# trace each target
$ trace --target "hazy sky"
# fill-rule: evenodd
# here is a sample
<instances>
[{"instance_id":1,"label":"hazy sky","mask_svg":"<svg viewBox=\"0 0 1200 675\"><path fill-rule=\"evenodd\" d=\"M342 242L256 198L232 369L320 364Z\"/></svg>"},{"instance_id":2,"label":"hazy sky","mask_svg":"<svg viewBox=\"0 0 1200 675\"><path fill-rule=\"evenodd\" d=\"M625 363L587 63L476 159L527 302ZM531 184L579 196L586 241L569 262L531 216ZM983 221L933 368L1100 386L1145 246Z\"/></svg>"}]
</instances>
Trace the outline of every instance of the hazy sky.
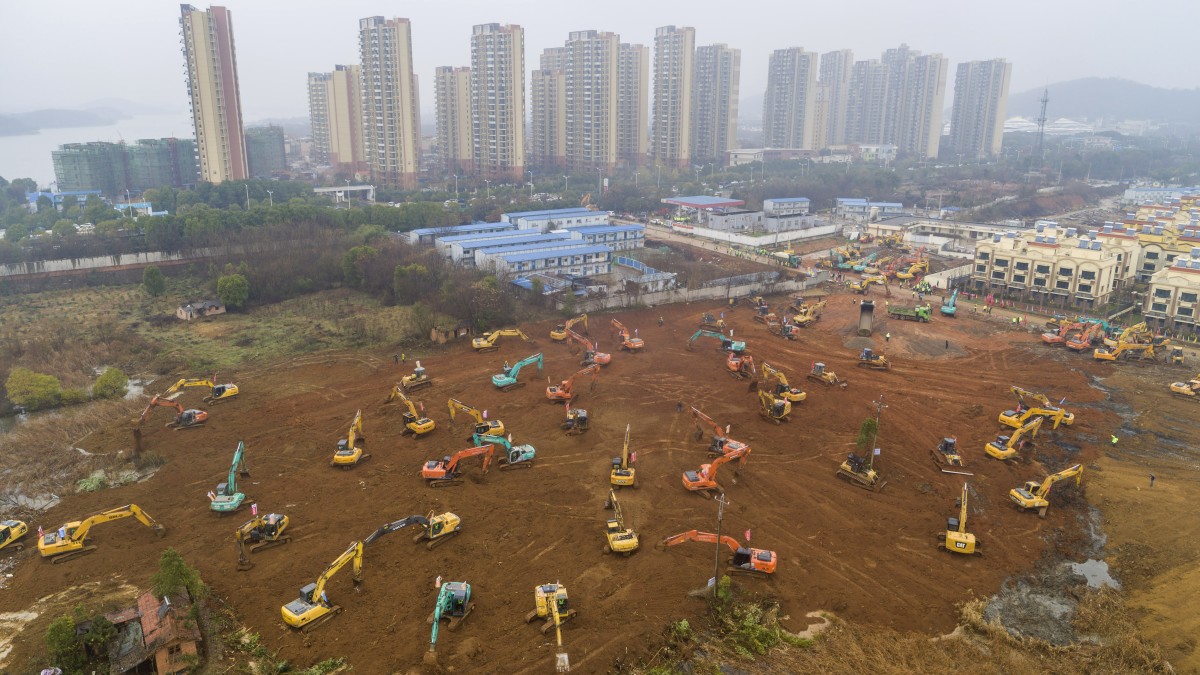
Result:
<instances>
[{"instance_id":1,"label":"hazy sky","mask_svg":"<svg viewBox=\"0 0 1200 675\"><path fill-rule=\"evenodd\" d=\"M857 59L878 58L882 51L904 42L925 53L940 52L950 59L949 89L953 87L954 67L960 61L1004 57L1013 63L1012 93L1077 77L1116 76L1163 87L1190 88L1200 87L1200 72L1192 43L1170 26L1194 13L1196 6L1183 0L1146 0L1136 3L1059 0L976 2L932 0L873 0L816 2L745 0L613 0L585 3L542 0L452 0L413 2L350 0L226 0L233 15L243 110L246 120L307 115L306 72L331 70L335 64L357 62L357 21L373 15L408 17L412 22L416 73L420 77L422 107L433 109L433 70L440 65L467 66L470 26L480 23L517 23L526 29L526 69L535 67L542 48L560 45L569 31L593 29L620 33L622 41L651 45L655 27L671 24L696 27L698 45L722 42L742 50L741 97L759 96L764 88L770 50L794 45L820 52L850 47ZM0 112L19 112L46 107L71 107L106 97L118 97L184 112L187 108L178 23L180 3L167 0L0 0ZM1149 32L1154 25L1167 32L1161 40Z\"/></svg>"}]
</instances>

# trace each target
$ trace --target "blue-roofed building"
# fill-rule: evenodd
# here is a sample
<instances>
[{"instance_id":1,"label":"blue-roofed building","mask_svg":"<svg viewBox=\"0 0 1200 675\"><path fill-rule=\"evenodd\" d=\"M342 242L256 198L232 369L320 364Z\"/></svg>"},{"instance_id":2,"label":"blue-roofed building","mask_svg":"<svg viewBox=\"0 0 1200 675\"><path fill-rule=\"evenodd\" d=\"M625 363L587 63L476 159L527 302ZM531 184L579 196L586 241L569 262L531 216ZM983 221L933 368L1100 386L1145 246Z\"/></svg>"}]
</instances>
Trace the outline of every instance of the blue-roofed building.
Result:
<instances>
[{"instance_id":1,"label":"blue-roofed building","mask_svg":"<svg viewBox=\"0 0 1200 675\"><path fill-rule=\"evenodd\" d=\"M450 257L453 261L461 264L472 265L476 263L476 251L507 246L539 244L554 241L570 241L569 237L561 233L549 233L545 234L529 231L514 231L520 234L515 234L507 232L495 234L504 234L510 236L478 238L451 243L448 247ZM442 249L439 242L439 251Z\"/></svg>"},{"instance_id":2,"label":"blue-roofed building","mask_svg":"<svg viewBox=\"0 0 1200 675\"><path fill-rule=\"evenodd\" d=\"M581 240L590 245L605 244L618 251L627 250L644 247L645 226L640 224L626 224L624 225L608 225L573 227L567 229L572 238Z\"/></svg>"},{"instance_id":3,"label":"blue-roofed building","mask_svg":"<svg viewBox=\"0 0 1200 675\"><path fill-rule=\"evenodd\" d=\"M453 234L436 237L433 243L438 252L442 255L459 261L464 252L463 245L469 245L477 242L485 246L494 245L491 243L515 238L534 236L542 234L536 231L526 230L510 229L506 230L465 234ZM470 245L465 248L474 248Z\"/></svg>"},{"instance_id":4,"label":"blue-roofed building","mask_svg":"<svg viewBox=\"0 0 1200 675\"><path fill-rule=\"evenodd\" d=\"M597 211L580 207L572 208L506 213L501 215L501 222L510 223L520 229L558 229L575 226L598 225L604 225L609 223L609 214L605 211Z\"/></svg>"},{"instance_id":5,"label":"blue-roofed building","mask_svg":"<svg viewBox=\"0 0 1200 675\"><path fill-rule=\"evenodd\" d=\"M768 216L781 217L797 215L807 215L810 211L811 202L808 198L801 197L785 198L764 199L763 206L764 213Z\"/></svg>"},{"instance_id":6,"label":"blue-roofed building","mask_svg":"<svg viewBox=\"0 0 1200 675\"><path fill-rule=\"evenodd\" d=\"M554 274L585 276L611 274L613 252L610 246L596 245L523 251L506 253L502 252L486 256L483 266L493 266L497 272L524 274L535 272Z\"/></svg>"},{"instance_id":7,"label":"blue-roofed building","mask_svg":"<svg viewBox=\"0 0 1200 675\"><path fill-rule=\"evenodd\" d=\"M471 258L463 263L471 262L478 267L486 267L494 257L515 253L543 250L553 250L575 248L585 245L578 240L569 237L562 233L544 235L540 234L531 235L533 238L523 241L508 241L496 242L486 246L473 248L470 254Z\"/></svg>"},{"instance_id":8,"label":"blue-roofed building","mask_svg":"<svg viewBox=\"0 0 1200 675\"><path fill-rule=\"evenodd\" d=\"M891 202L873 201L861 198L837 198L834 211L835 215L850 218L866 218L871 216L873 210L880 216L896 216L904 214L903 204Z\"/></svg>"},{"instance_id":9,"label":"blue-roofed building","mask_svg":"<svg viewBox=\"0 0 1200 675\"><path fill-rule=\"evenodd\" d=\"M26 200L30 211L36 212L38 199L43 196L49 198L56 209L61 209L64 201L68 197L73 198L72 203L77 202L81 204L86 201L87 197L93 195L103 198L103 194L101 190L68 190L56 192L41 191L33 192L26 192Z\"/></svg>"},{"instance_id":10,"label":"blue-roofed building","mask_svg":"<svg viewBox=\"0 0 1200 675\"><path fill-rule=\"evenodd\" d=\"M431 244L438 238L448 236L497 232L516 229L514 225L505 222L495 223L476 222L471 224L433 228L421 228L413 230L407 233L410 245Z\"/></svg>"}]
</instances>

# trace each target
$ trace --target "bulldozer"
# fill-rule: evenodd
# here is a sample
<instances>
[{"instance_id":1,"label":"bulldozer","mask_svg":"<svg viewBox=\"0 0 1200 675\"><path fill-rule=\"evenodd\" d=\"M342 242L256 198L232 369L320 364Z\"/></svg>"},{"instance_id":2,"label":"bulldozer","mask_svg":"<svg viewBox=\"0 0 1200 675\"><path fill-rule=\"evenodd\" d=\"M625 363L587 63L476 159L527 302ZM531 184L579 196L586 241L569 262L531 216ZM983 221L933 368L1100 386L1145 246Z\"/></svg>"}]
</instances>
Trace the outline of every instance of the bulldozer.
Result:
<instances>
[{"instance_id":1,"label":"bulldozer","mask_svg":"<svg viewBox=\"0 0 1200 675\"><path fill-rule=\"evenodd\" d=\"M205 379L189 378L180 379L170 387L162 393L162 398L173 400L176 394L185 388L198 387L209 388L209 393L201 399L206 403L212 404L230 400L239 395L240 391L237 385L232 383L216 384L215 377Z\"/></svg>"},{"instance_id":2,"label":"bulldozer","mask_svg":"<svg viewBox=\"0 0 1200 675\"><path fill-rule=\"evenodd\" d=\"M254 565L246 553L255 553L269 548L286 544L291 540L291 536L284 533L290 524L287 515L271 513L255 516L237 529L235 533L235 540L238 552L237 571L245 571L251 569Z\"/></svg>"},{"instance_id":3,"label":"bulldozer","mask_svg":"<svg viewBox=\"0 0 1200 675\"><path fill-rule=\"evenodd\" d=\"M527 624L539 618L543 619L541 631L544 636L552 629L555 631L557 648L556 655L556 672L566 672L570 670L569 658L563 649L561 625L578 615L576 611L570 607L568 594L566 588L559 583L540 585L534 588L535 609L525 616Z\"/></svg>"},{"instance_id":4,"label":"bulldozer","mask_svg":"<svg viewBox=\"0 0 1200 675\"><path fill-rule=\"evenodd\" d=\"M536 364L540 376L543 365L543 356L540 352L519 361L511 366L505 361L502 373L493 375L491 379L494 386L506 392L523 386L527 383L519 382L519 373L524 366Z\"/></svg>"},{"instance_id":5,"label":"bulldozer","mask_svg":"<svg viewBox=\"0 0 1200 675\"><path fill-rule=\"evenodd\" d=\"M568 436L580 435L587 432L590 427L590 423L588 411L584 409L571 407L570 402L566 402L566 419L561 423L561 428L566 431Z\"/></svg>"},{"instance_id":6,"label":"bulldozer","mask_svg":"<svg viewBox=\"0 0 1200 675\"><path fill-rule=\"evenodd\" d=\"M710 331L722 332L727 329L726 323L723 318L718 318L708 311L701 315L698 325L699 329Z\"/></svg>"},{"instance_id":7,"label":"bulldozer","mask_svg":"<svg viewBox=\"0 0 1200 675\"><path fill-rule=\"evenodd\" d=\"M882 370L886 370L890 369L890 363L885 355L881 353L876 353L872 348L864 348L861 353L858 359L857 365L861 367L867 367L871 369Z\"/></svg>"},{"instance_id":8,"label":"bulldozer","mask_svg":"<svg viewBox=\"0 0 1200 675\"><path fill-rule=\"evenodd\" d=\"M1177 365L1181 366L1185 365L1183 348L1178 346L1171 347L1170 360L1171 365Z\"/></svg>"},{"instance_id":9,"label":"bulldozer","mask_svg":"<svg viewBox=\"0 0 1200 675\"><path fill-rule=\"evenodd\" d=\"M237 479L238 475L249 476L249 472L244 459L245 446L243 441L239 441L225 482L219 483L210 497L210 510L221 515L232 512L237 511L247 499L246 495L238 490Z\"/></svg>"},{"instance_id":10,"label":"bulldozer","mask_svg":"<svg viewBox=\"0 0 1200 675\"><path fill-rule=\"evenodd\" d=\"M637 487L636 468L631 465L629 447L631 426L627 424L621 456L612 458L612 467L610 473L610 485L618 487Z\"/></svg>"},{"instance_id":11,"label":"bulldozer","mask_svg":"<svg viewBox=\"0 0 1200 675\"><path fill-rule=\"evenodd\" d=\"M1082 464L1076 464L1054 474L1049 475L1040 483L1036 481L1027 481L1023 486L1010 490L1009 497L1017 506L1021 510L1036 510L1040 518L1044 518L1049 506L1048 497L1053 486L1059 481L1071 478L1075 478L1077 486L1081 482L1083 470Z\"/></svg>"},{"instance_id":12,"label":"bulldozer","mask_svg":"<svg viewBox=\"0 0 1200 675\"><path fill-rule=\"evenodd\" d=\"M412 434L417 438L433 431L437 424L431 419L423 415L423 403L420 411L399 386L395 386L384 403L386 404L397 399L407 410L401 415L404 426L403 435Z\"/></svg>"},{"instance_id":13,"label":"bulldozer","mask_svg":"<svg viewBox=\"0 0 1200 675\"><path fill-rule=\"evenodd\" d=\"M1019 459L1019 453L1027 444L1031 446L1044 420L1042 417L1033 417L1021 427L1009 436L1000 434L995 440L985 444L985 452L993 458L1003 461Z\"/></svg>"},{"instance_id":14,"label":"bulldozer","mask_svg":"<svg viewBox=\"0 0 1200 675\"><path fill-rule=\"evenodd\" d=\"M550 331L550 339L554 342L560 343L565 342L568 338L568 332L572 330L576 325L582 323L583 327L583 333L587 334L588 324L588 315L584 313L567 320L563 323L559 324Z\"/></svg>"},{"instance_id":15,"label":"bulldozer","mask_svg":"<svg viewBox=\"0 0 1200 675\"><path fill-rule=\"evenodd\" d=\"M708 496L707 493L714 490L723 493L723 488L715 481L719 467L726 463L733 461L738 462L735 472L735 476L739 473L748 459L749 447L741 449L721 455L709 463L703 464L695 471L683 471L682 476L682 484L688 491L697 492L704 496Z\"/></svg>"},{"instance_id":16,"label":"bulldozer","mask_svg":"<svg viewBox=\"0 0 1200 675\"><path fill-rule=\"evenodd\" d=\"M943 473L948 473L964 475L973 475L966 472L956 471L945 467L964 467L964 461L957 448L957 437L944 437L936 448L931 449L931 455L935 463Z\"/></svg>"},{"instance_id":17,"label":"bulldozer","mask_svg":"<svg viewBox=\"0 0 1200 675\"><path fill-rule=\"evenodd\" d=\"M787 377L783 372L767 363L763 362L762 367L763 384L768 385L768 389L775 397L794 404L802 402L806 399L806 392L796 388L790 387ZM773 380L775 383L773 387L769 386Z\"/></svg>"},{"instance_id":18,"label":"bulldozer","mask_svg":"<svg viewBox=\"0 0 1200 675\"><path fill-rule=\"evenodd\" d=\"M848 386L848 382L840 379L835 372L826 369L825 363L815 362L812 367L811 371L807 376L808 379L829 387L836 386L844 389Z\"/></svg>"},{"instance_id":19,"label":"bulldozer","mask_svg":"<svg viewBox=\"0 0 1200 675\"><path fill-rule=\"evenodd\" d=\"M772 394L765 391L759 390L758 394L760 402L760 415L766 419L773 422L777 425L787 420L790 413L792 405L790 401L782 398L777 398Z\"/></svg>"},{"instance_id":20,"label":"bulldozer","mask_svg":"<svg viewBox=\"0 0 1200 675\"><path fill-rule=\"evenodd\" d=\"M626 527L623 518L623 513L614 490L610 488L607 500L604 506L606 510L611 509L614 517L606 519L606 542L604 553L613 553L627 557L637 551L639 547L639 538L636 532Z\"/></svg>"},{"instance_id":21,"label":"bulldozer","mask_svg":"<svg viewBox=\"0 0 1200 675\"><path fill-rule=\"evenodd\" d=\"M370 544L385 534L399 530L411 525L420 526L413 538L413 543L428 542L426 546L427 550L431 550L452 539L461 533L461 520L456 514L449 512L436 515L431 511L426 515L413 515L381 526L364 540L364 545Z\"/></svg>"},{"instance_id":22,"label":"bulldozer","mask_svg":"<svg viewBox=\"0 0 1200 675\"><path fill-rule=\"evenodd\" d=\"M462 464L464 460L476 457L482 457L482 473L486 475L493 457L494 447L491 443L459 451L452 456L447 456L440 460L430 460L424 463L421 472L421 476L429 487L441 487L462 485L463 481L461 477L463 468Z\"/></svg>"},{"instance_id":23,"label":"bulldozer","mask_svg":"<svg viewBox=\"0 0 1200 675\"><path fill-rule=\"evenodd\" d=\"M471 600L472 589L468 582L443 582L440 587L434 610L427 620L432 626L430 645L428 650L424 657L424 662L428 665L436 665L437 661L436 650L439 626L443 619L448 620L448 630L455 631L474 609L474 604Z\"/></svg>"},{"instance_id":24,"label":"bulldozer","mask_svg":"<svg viewBox=\"0 0 1200 675\"><path fill-rule=\"evenodd\" d=\"M336 449L330 464L340 468L350 468L372 457L364 452L365 437L363 431L361 409L356 414L348 431L347 437L338 441Z\"/></svg>"},{"instance_id":25,"label":"bulldozer","mask_svg":"<svg viewBox=\"0 0 1200 675\"><path fill-rule=\"evenodd\" d=\"M13 550L18 551L23 550L24 546L19 540L28 532L28 527L25 522L12 519L0 520L0 551L10 547Z\"/></svg>"},{"instance_id":26,"label":"bulldozer","mask_svg":"<svg viewBox=\"0 0 1200 675\"><path fill-rule=\"evenodd\" d=\"M428 375L425 369L418 360L412 373L403 377L399 385L401 391L406 393L427 387L432 386L433 380ZM388 400L384 400L386 404L393 397L389 394Z\"/></svg>"},{"instance_id":27,"label":"bulldozer","mask_svg":"<svg viewBox=\"0 0 1200 675\"><path fill-rule=\"evenodd\" d=\"M962 493L957 505L960 509L958 518L948 517L946 531L938 535L939 547L950 552L967 555L981 555L981 542L976 539L975 535L966 531L966 527L968 512L968 484L964 482Z\"/></svg>"},{"instance_id":28,"label":"bulldozer","mask_svg":"<svg viewBox=\"0 0 1200 675\"><path fill-rule=\"evenodd\" d=\"M456 399L452 398L447 401L451 423L453 424L458 413L465 413L475 421L474 433L501 436L505 435L506 431L504 424L501 420L491 420L487 419L486 411L481 411Z\"/></svg>"},{"instance_id":29,"label":"bulldozer","mask_svg":"<svg viewBox=\"0 0 1200 675\"><path fill-rule=\"evenodd\" d=\"M546 390L547 399L553 403L573 400L581 394L575 388L575 383L578 379L590 377L590 391L594 390L597 382L600 368L599 364L593 364L578 371L565 380L561 381L559 385L549 385Z\"/></svg>"},{"instance_id":30,"label":"bulldozer","mask_svg":"<svg viewBox=\"0 0 1200 675\"><path fill-rule=\"evenodd\" d=\"M611 321L612 329L616 331L621 341L621 350L628 351L634 353L639 353L645 346L644 340L630 333L628 329L619 321L614 318Z\"/></svg>"},{"instance_id":31,"label":"bulldozer","mask_svg":"<svg viewBox=\"0 0 1200 675\"><path fill-rule=\"evenodd\" d=\"M771 550L743 547L734 537L690 530L664 539L657 546L663 549L687 542L720 543L728 547L732 554L732 558L729 563L726 571L736 574L772 575L776 572L778 560L777 554Z\"/></svg>"},{"instance_id":32,"label":"bulldozer","mask_svg":"<svg viewBox=\"0 0 1200 675\"><path fill-rule=\"evenodd\" d=\"M498 349L497 343L500 337L519 337L524 341L532 343L534 342L522 331L518 329L503 329L486 333L482 336L472 340L472 347L478 353L494 351Z\"/></svg>"},{"instance_id":33,"label":"bulldozer","mask_svg":"<svg viewBox=\"0 0 1200 675\"><path fill-rule=\"evenodd\" d=\"M364 545L362 541L355 541L327 567L315 581L302 587L298 598L281 607L281 613L283 620L287 625L307 633L322 625L343 611L341 606L330 603L325 592L325 587L335 574L348 564L352 564L354 588L358 589L362 583L363 549Z\"/></svg>"},{"instance_id":34,"label":"bulldozer","mask_svg":"<svg viewBox=\"0 0 1200 675\"><path fill-rule=\"evenodd\" d=\"M886 481L873 466L873 459L864 458L854 453L849 453L846 460L841 463L836 471L836 475L859 487L873 491L879 491L886 485Z\"/></svg>"},{"instance_id":35,"label":"bulldozer","mask_svg":"<svg viewBox=\"0 0 1200 675\"><path fill-rule=\"evenodd\" d=\"M726 367L728 372L737 379L751 379L756 376L756 372L752 356L730 352L727 357L726 362Z\"/></svg>"},{"instance_id":36,"label":"bulldozer","mask_svg":"<svg viewBox=\"0 0 1200 675\"><path fill-rule=\"evenodd\" d=\"M504 449L498 461L500 470L532 468L537 454L534 446L527 444L513 445L508 437L476 434L470 439L476 447L488 444L497 445Z\"/></svg>"},{"instance_id":37,"label":"bulldozer","mask_svg":"<svg viewBox=\"0 0 1200 675\"><path fill-rule=\"evenodd\" d=\"M52 563L56 564L68 561L93 552L97 547L85 544L90 531L95 525L129 517L133 517L160 537L165 534L165 529L135 503L99 512L79 521L70 521L53 530L45 532L38 540L37 547L42 558L50 558Z\"/></svg>"}]
</instances>

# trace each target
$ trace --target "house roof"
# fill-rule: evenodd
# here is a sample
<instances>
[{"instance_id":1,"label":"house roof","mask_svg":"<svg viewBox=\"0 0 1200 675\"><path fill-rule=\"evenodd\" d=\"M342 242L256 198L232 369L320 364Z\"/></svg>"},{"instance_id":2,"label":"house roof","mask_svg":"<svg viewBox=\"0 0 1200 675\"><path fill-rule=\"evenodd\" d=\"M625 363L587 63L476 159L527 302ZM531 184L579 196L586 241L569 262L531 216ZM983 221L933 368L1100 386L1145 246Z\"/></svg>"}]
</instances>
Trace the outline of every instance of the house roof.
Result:
<instances>
[{"instance_id":1,"label":"house roof","mask_svg":"<svg viewBox=\"0 0 1200 675\"><path fill-rule=\"evenodd\" d=\"M515 228L511 223L504 223L500 222L490 223L477 222L472 224L452 226L415 229L406 234L415 234L417 237L441 233L467 233L494 230L510 230Z\"/></svg>"},{"instance_id":2,"label":"house roof","mask_svg":"<svg viewBox=\"0 0 1200 675\"><path fill-rule=\"evenodd\" d=\"M711 196L698 195L700 196L686 196L661 199L663 203L676 206L681 206L698 209L730 208L731 207L742 206L746 203L742 200L729 199Z\"/></svg>"},{"instance_id":3,"label":"house roof","mask_svg":"<svg viewBox=\"0 0 1200 675\"><path fill-rule=\"evenodd\" d=\"M580 255L588 255L596 253L608 252L612 251L611 247L602 245L595 245L567 249L534 251L503 256L504 260L509 263L520 262L561 257L566 257Z\"/></svg>"}]
</instances>

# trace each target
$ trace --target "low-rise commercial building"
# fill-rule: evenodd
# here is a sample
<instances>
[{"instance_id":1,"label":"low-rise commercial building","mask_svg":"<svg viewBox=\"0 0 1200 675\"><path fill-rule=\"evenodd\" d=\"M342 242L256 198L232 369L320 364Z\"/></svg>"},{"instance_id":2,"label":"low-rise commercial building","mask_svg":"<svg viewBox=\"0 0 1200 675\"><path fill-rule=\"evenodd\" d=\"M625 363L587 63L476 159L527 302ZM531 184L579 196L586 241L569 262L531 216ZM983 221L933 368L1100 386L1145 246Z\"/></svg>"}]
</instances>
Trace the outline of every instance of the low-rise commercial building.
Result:
<instances>
[{"instance_id":1,"label":"low-rise commercial building","mask_svg":"<svg viewBox=\"0 0 1200 675\"><path fill-rule=\"evenodd\" d=\"M1186 255L1177 257L1171 265L1155 273L1150 279L1149 290L1144 301L1144 315L1148 324L1158 329L1170 330L1195 336L1200 333L1200 325L1197 321L1198 298L1200 294L1200 238L1193 237L1197 243Z\"/></svg>"},{"instance_id":2,"label":"low-rise commercial building","mask_svg":"<svg viewBox=\"0 0 1200 675\"><path fill-rule=\"evenodd\" d=\"M502 253L486 256L483 267L491 266L496 272L524 274L534 272L579 276L596 276L609 274L612 270L612 250L609 246L597 245L518 252Z\"/></svg>"},{"instance_id":3,"label":"low-rise commercial building","mask_svg":"<svg viewBox=\"0 0 1200 675\"><path fill-rule=\"evenodd\" d=\"M865 219L875 217L895 216L904 214L903 204L890 202L874 202L868 199L860 198L836 198L834 214L843 218L856 219Z\"/></svg>"},{"instance_id":4,"label":"low-rise commercial building","mask_svg":"<svg viewBox=\"0 0 1200 675\"><path fill-rule=\"evenodd\" d=\"M501 223L510 223L521 229L558 229L575 226L596 225L608 224L610 216L607 211L597 211L586 208L578 207L572 208L506 213L501 215Z\"/></svg>"}]
</instances>

